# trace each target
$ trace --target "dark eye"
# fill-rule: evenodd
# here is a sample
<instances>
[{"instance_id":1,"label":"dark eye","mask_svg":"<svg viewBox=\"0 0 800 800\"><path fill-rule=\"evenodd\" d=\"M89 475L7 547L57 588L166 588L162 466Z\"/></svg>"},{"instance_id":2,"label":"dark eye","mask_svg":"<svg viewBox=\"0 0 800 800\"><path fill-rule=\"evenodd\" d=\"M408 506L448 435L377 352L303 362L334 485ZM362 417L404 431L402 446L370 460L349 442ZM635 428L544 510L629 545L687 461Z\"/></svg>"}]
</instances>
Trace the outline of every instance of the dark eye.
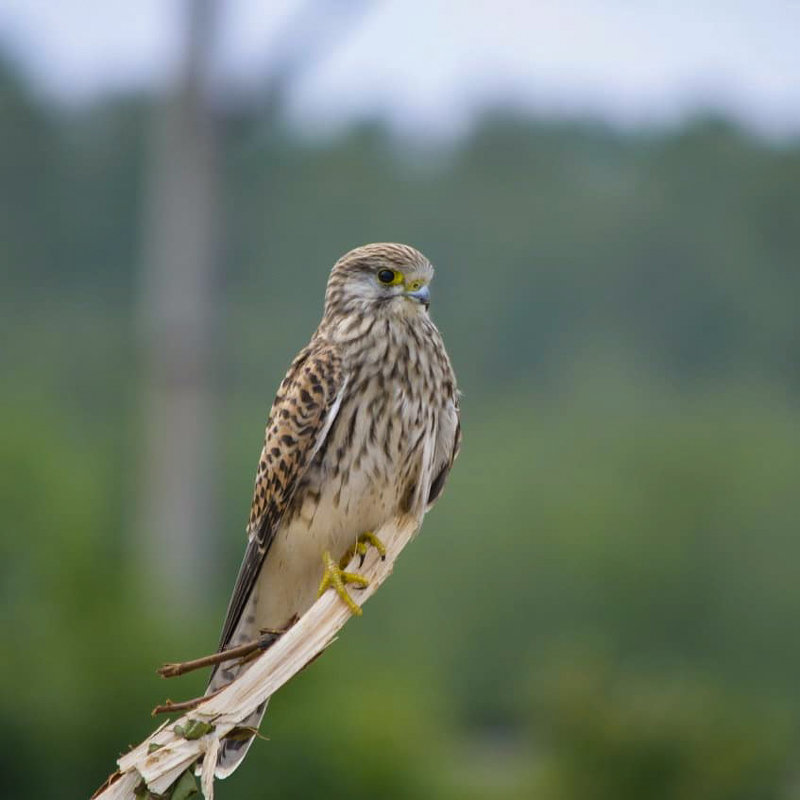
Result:
<instances>
[{"instance_id":1,"label":"dark eye","mask_svg":"<svg viewBox=\"0 0 800 800\"><path fill-rule=\"evenodd\" d=\"M395 271L388 269L383 269L378 272L378 278L381 283L386 284L392 284L395 279Z\"/></svg>"}]
</instances>

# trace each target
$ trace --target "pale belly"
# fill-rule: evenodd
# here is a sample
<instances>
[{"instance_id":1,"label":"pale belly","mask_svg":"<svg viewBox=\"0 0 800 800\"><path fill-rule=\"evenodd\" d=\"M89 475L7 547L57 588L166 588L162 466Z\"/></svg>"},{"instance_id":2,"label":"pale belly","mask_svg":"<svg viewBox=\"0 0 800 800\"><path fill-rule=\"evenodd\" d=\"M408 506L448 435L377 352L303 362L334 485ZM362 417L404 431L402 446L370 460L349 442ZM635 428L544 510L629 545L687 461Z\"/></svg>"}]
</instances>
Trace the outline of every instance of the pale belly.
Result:
<instances>
[{"instance_id":1,"label":"pale belly","mask_svg":"<svg viewBox=\"0 0 800 800\"><path fill-rule=\"evenodd\" d=\"M430 484L436 426L434 410L424 406L418 397L412 402L402 391L393 394L390 407L378 415L379 424L366 422L363 397L354 408L344 403L339 413L341 420L321 461L311 467L302 491L302 501L279 527L261 570L248 616L253 616L249 628L283 628L296 616L301 616L315 602L323 571L322 556L327 550L337 562L362 533L374 532L399 515L415 517L421 523ZM420 428L412 437L396 420L426 420L431 435L423 435Z\"/></svg>"},{"instance_id":2,"label":"pale belly","mask_svg":"<svg viewBox=\"0 0 800 800\"><path fill-rule=\"evenodd\" d=\"M367 486L351 486L351 491L341 493L335 505L335 489L340 488L334 485L323 491L318 503L308 499L289 522L280 527L267 555L257 583L254 607L256 628L284 628L295 615L301 616L315 602L323 570L322 554L327 550L337 562L361 533L375 530L396 515L397 499L392 492L381 494Z\"/></svg>"}]
</instances>

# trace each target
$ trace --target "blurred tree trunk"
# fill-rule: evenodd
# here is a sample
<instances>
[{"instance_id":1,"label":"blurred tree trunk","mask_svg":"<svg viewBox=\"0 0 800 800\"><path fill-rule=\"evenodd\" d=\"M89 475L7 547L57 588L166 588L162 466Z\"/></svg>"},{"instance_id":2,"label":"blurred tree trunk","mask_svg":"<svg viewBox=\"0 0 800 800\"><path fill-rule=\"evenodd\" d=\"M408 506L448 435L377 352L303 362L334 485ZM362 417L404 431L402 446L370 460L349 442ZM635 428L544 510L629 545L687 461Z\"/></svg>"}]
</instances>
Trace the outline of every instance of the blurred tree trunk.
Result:
<instances>
[{"instance_id":1,"label":"blurred tree trunk","mask_svg":"<svg viewBox=\"0 0 800 800\"><path fill-rule=\"evenodd\" d=\"M218 205L218 149L211 98L212 61L221 5L218 0L186 0L186 33L182 68L175 86L156 115L147 178L147 200L143 238L143 278L140 309L144 343L144 433L138 544L142 575L149 576L148 594L176 620L200 612L211 582L216 514L217 456L213 432L215 398L213 365L215 312L222 300L214 294L215 263L222 233ZM277 111L290 85L353 28L353 20L368 7L365 0L309 0L297 6L272 44L273 66L259 87L267 125L276 125Z\"/></svg>"},{"instance_id":2,"label":"blurred tree trunk","mask_svg":"<svg viewBox=\"0 0 800 800\"><path fill-rule=\"evenodd\" d=\"M181 68L175 85L156 112L146 181L140 318L144 342L143 377L144 430L138 543L141 572L148 579L147 592L155 603L170 609L171 616L184 619L199 611L211 572L212 536L216 515L217 458L213 432L215 402L213 356L215 262L218 250L217 202L218 186L217 148L210 99L210 79L217 11L216 0L188 0L185 9L186 33Z\"/></svg>"}]
</instances>

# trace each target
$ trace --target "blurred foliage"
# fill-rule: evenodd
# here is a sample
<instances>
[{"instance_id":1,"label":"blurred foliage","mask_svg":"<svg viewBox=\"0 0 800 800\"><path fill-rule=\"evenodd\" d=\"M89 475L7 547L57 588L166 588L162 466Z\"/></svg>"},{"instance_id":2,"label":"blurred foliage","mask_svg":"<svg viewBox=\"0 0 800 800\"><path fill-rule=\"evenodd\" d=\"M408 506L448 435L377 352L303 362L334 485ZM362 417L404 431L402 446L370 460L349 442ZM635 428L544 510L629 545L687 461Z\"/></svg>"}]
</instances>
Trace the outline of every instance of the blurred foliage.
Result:
<instances>
[{"instance_id":1,"label":"blurred foliage","mask_svg":"<svg viewBox=\"0 0 800 800\"><path fill-rule=\"evenodd\" d=\"M318 320L327 271L336 255L365 240L408 240L439 264L433 305L464 387L464 450L444 498L386 586L330 652L273 698L263 729L266 736L218 796L394 798L661 798L743 800L796 797L800 595L798 530L800 297L800 145L761 142L720 121L698 121L678 131L623 134L586 123L565 125L491 116L453 148L403 145L375 125L322 144L309 143L244 111L224 121L227 244L220 279L220 481L224 506L218 586L209 587L209 608L222 608L239 559L255 454L268 401L286 365ZM0 498L5 524L0 563L5 658L1 662L0 793L3 798L87 796L112 769L115 755L153 728L146 711L168 694L190 697L203 689L202 674L168 687L153 674L160 661L200 654L216 643L218 617L193 617L177 632L156 615L144 615L149 580L131 570L138 457L137 345L134 316L143 171L152 101L146 97L113 98L81 110L50 107L6 68L0 70L0 185L7 214L0 215L0 368L3 378Z\"/></svg>"}]
</instances>

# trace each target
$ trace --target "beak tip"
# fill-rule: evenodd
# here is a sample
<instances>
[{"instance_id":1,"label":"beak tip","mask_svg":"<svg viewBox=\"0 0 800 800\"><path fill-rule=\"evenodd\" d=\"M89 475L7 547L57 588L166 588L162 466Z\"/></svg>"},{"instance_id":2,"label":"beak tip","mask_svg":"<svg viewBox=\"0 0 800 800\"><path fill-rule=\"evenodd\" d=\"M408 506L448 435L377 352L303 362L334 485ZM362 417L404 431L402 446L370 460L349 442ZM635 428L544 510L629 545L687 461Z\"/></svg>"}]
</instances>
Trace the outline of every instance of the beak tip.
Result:
<instances>
[{"instance_id":1,"label":"beak tip","mask_svg":"<svg viewBox=\"0 0 800 800\"><path fill-rule=\"evenodd\" d=\"M428 308L430 304L430 288L426 285L413 292L407 292L407 296L413 299Z\"/></svg>"}]
</instances>

